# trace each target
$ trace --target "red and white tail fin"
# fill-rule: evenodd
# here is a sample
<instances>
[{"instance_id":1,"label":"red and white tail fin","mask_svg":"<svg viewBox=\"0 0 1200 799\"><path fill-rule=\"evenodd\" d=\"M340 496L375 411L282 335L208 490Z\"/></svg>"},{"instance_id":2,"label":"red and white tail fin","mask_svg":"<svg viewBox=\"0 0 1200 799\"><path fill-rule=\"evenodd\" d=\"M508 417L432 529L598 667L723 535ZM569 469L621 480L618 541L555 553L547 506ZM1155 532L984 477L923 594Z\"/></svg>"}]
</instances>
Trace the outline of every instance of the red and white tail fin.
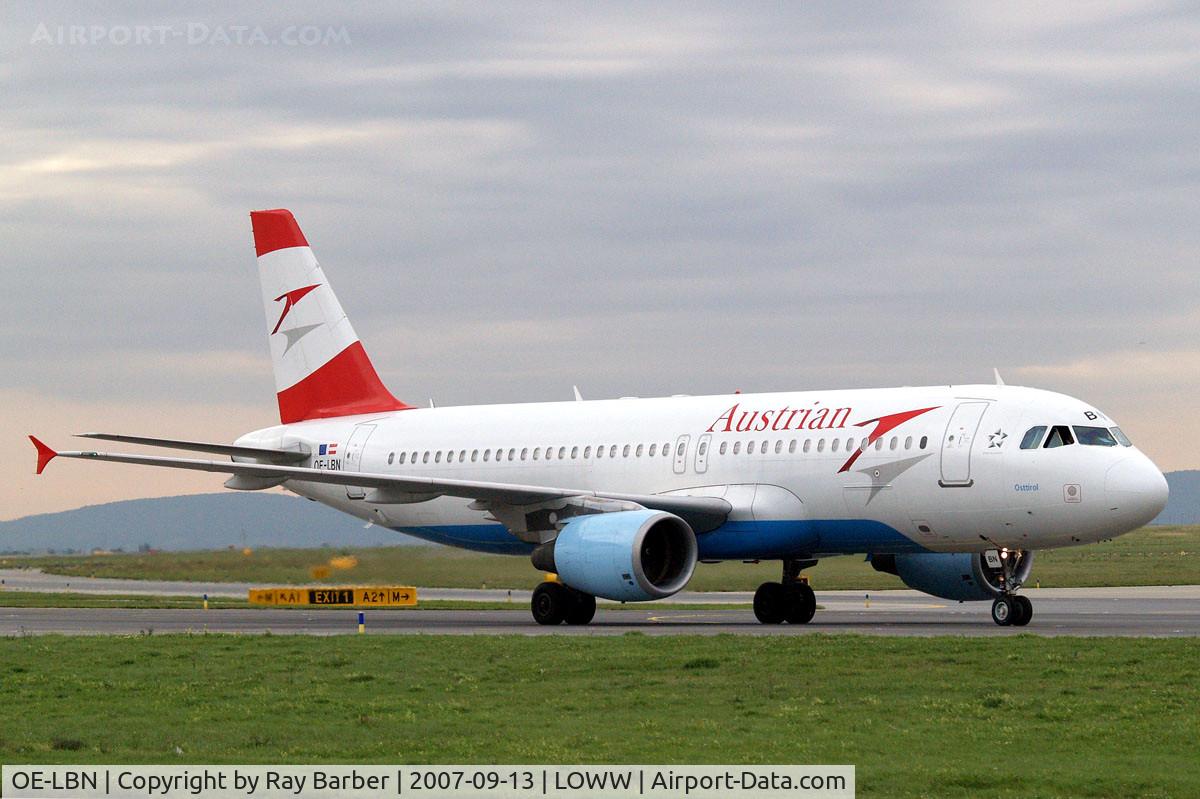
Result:
<instances>
[{"instance_id":1,"label":"red and white tail fin","mask_svg":"<svg viewBox=\"0 0 1200 799\"><path fill-rule=\"evenodd\" d=\"M411 407L396 399L383 385L291 212L283 209L250 212L282 423L313 419L405 409Z\"/></svg>"}]
</instances>

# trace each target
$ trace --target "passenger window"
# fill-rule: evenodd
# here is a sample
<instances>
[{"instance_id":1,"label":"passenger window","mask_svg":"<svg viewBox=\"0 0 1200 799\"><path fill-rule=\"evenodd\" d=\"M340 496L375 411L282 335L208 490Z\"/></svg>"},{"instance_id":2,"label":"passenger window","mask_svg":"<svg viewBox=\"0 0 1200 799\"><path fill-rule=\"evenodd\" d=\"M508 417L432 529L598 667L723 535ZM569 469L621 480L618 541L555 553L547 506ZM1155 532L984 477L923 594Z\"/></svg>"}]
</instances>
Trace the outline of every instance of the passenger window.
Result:
<instances>
[{"instance_id":1,"label":"passenger window","mask_svg":"<svg viewBox=\"0 0 1200 799\"><path fill-rule=\"evenodd\" d=\"M644 450L644 445L641 444L637 445L635 453L636 457L642 457Z\"/></svg>"},{"instance_id":2,"label":"passenger window","mask_svg":"<svg viewBox=\"0 0 1200 799\"><path fill-rule=\"evenodd\" d=\"M928 436L922 436L920 440L920 444L919 445L922 450L926 449L928 442Z\"/></svg>"},{"instance_id":3,"label":"passenger window","mask_svg":"<svg viewBox=\"0 0 1200 799\"><path fill-rule=\"evenodd\" d=\"M570 454L571 459L577 459L579 454L579 447L574 445L571 449L571 456Z\"/></svg>"},{"instance_id":4,"label":"passenger window","mask_svg":"<svg viewBox=\"0 0 1200 799\"><path fill-rule=\"evenodd\" d=\"M1108 429L1101 427L1093 427L1075 426L1073 429L1077 440L1081 445L1100 446L1104 446L1108 447L1117 446L1117 440L1112 435Z\"/></svg>"},{"instance_id":5,"label":"passenger window","mask_svg":"<svg viewBox=\"0 0 1200 799\"><path fill-rule=\"evenodd\" d=\"M1020 445L1020 449L1035 449L1039 447L1046 430L1046 426L1033 426L1025 434Z\"/></svg>"},{"instance_id":6,"label":"passenger window","mask_svg":"<svg viewBox=\"0 0 1200 799\"><path fill-rule=\"evenodd\" d=\"M532 456L533 460L538 460L540 452L540 447L533 449Z\"/></svg>"},{"instance_id":7,"label":"passenger window","mask_svg":"<svg viewBox=\"0 0 1200 799\"><path fill-rule=\"evenodd\" d=\"M846 452L850 452L854 450L854 446L855 440L853 437L848 437L846 444Z\"/></svg>"},{"instance_id":8,"label":"passenger window","mask_svg":"<svg viewBox=\"0 0 1200 799\"><path fill-rule=\"evenodd\" d=\"M795 454L797 447L797 439L793 439L789 442L788 449L789 454Z\"/></svg>"},{"instance_id":9,"label":"passenger window","mask_svg":"<svg viewBox=\"0 0 1200 799\"><path fill-rule=\"evenodd\" d=\"M783 443L782 440L777 440L775 448L775 454L781 454L782 452Z\"/></svg>"},{"instance_id":10,"label":"passenger window","mask_svg":"<svg viewBox=\"0 0 1200 799\"><path fill-rule=\"evenodd\" d=\"M807 439L804 441L803 450L804 453L809 453L811 449L811 443L812 443L811 439Z\"/></svg>"},{"instance_id":11,"label":"passenger window","mask_svg":"<svg viewBox=\"0 0 1200 799\"><path fill-rule=\"evenodd\" d=\"M877 438L875 441L875 447L877 451L882 451L884 443L884 440L881 438Z\"/></svg>"},{"instance_id":12,"label":"passenger window","mask_svg":"<svg viewBox=\"0 0 1200 799\"><path fill-rule=\"evenodd\" d=\"M669 442L662 444L661 452L664 457L669 457L670 450L670 446Z\"/></svg>"},{"instance_id":13,"label":"passenger window","mask_svg":"<svg viewBox=\"0 0 1200 799\"><path fill-rule=\"evenodd\" d=\"M603 458L606 452L606 448L603 444L597 447L596 454L597 458Z\"/></svg>"},{"instance_id":14,"label":"passenger window","mask_svg":"<svg viewBox=\"0 0 1200 799\"><path fill-rule=\"evenodd\" d=\"M727 454L727 442L721 442L719 449L719 455L723 455Z\"/></svg>"},{"instance_id":15,"label":"passenger window","mask_svg":"<svg viewBox=\"0 0 1200 799\"><path fill-rule=\"evenodd\" d=\"M591 445L585 447L583 455L584 459L590 459L592 450Z\"/></svg>"},{"instance_id":16,"label":"passenger window","mask_svg":"<svg viewBox=\"0 0 1200 799\"><path fill-rule=\"evenodd\" d=\"M707 451L707 442L702 442L699 447L698 454L703 457Z\"/></svg>"},{"instance_id":17,"label":"passenger window","mask_svg":"<svg viewBox=\"0 0 1200 799\"><path fill-rule=\"evenodd\" d=\"M741 448L741 443L739 440L738 442L734 442L733 447L733 455L739 455Z\"/></svg>"},{"instance_id":18,"label":"passenger window","mask_svg":"<svg viewBox=\"0 0 1200 799\"><path fill-rule=\"evenodd\" d=\"M651 457L655 456L657 452L657 443L652 443L649 447L648 452L648 456Z\"/></svg>"},{"instance_id":19,"label":"passenger window","mask_svg":"<svg viewBox=\"0 0 1200 799\"><path fill-rule=\"evenodd\" d=\"M622 457L629 457L631 449L630 445L626 444L622 449Z\"/></svg>"},{"instance_id":20,"label":"passenger window","mask_svg":"<svg viewBox=\"0 0 1200 799\"><path fill-rule=\"evenodd\" d=\"M443 455L442 451L438 451L435 453L434 462L436 463L440 463Z\"/></svg>"},{"instance_id":21,"label":"passenger window","mask_svg":"<svg viewBox=\"0 0 1200 799\"><path fill-rule=\"evenodd\" d=\"M682 442L680 442L677 447L677 451L676 453L677 457L682 457L685 453L685 449L686 445Z\"/></svg>"},{"instance_id":22,"label":"passenger window","mask_svg":"<svg viewBox=\"0 0 1200 799\"><path fill-rule=\"evenodd\" d=\"M459 456L459 463L466 461L467 452L465 449L460 451Z\"/></svg>"},{"instance_id":23,"label":"passenger window","mask_svg":"<svg viewBox=\"0 0 1200 799\"><path fill-rule=\"evenodd\" d=\"M840 440L841 439L835 438L831 441L831 446L830 448L831 452L836 452L839 450Z\"/></svg>"},{"instance_id":24,"label":"passenger window","mask_svg":"<svg viewBox=\"0 0 1200 799\"><path fill-rule=\"evenodd\" d=\"M558 456L560 460L565 459L566 455L566 446L559 448ZM574 454L571 456L574 457Z\"/></svg>"},{"instance_id":25,"label":"passenger window","mask_svg":"<svg viewBox=\"0 0 1200 799\"><path fill-rule=\"evenodd\" d=\"M752 440L752 441L748 442L746 451L748 455L754 454L756 450L756 442Z\"/></svg>"},{"instance_id":26,"label":"passenger window","mask_svg":"<svg viewBox=\"0 0 1200 799\"><path fill-rule=\"evenodd\" d=\"M893 451L897 449L898 443L898 437L893 436L890 441L889 445L889 449Z\"/></svg>"},{"instance_id":27,"label":"passenger window","mask_svg":"<svg viewBox=\"0 0 1200 799\"><path fill-rule=\"evenodd\" d=\"M817 441L816 451L819 453L824 451L825 445L825 439L822 438Z\"/></svg>"},{"instance_id":28,"label":"passenger window","mask_svg":"<svg viewBox=\"0 0 1200 799\"><path fill-rule=\"evenodd\" d=\"M404 465L406 461L406 457L407 453L403 452L400 455L400 457L399 461L401 465Z\"/></svg>"},{"instance_id":29,"label":"passenger window","mask_svg":"<svg viewBox=\"0 0 1200 799\"><path fill-rule=\"evenodd\" d=\"M1070 429L1066 426L1052 426L1043 448L1054 448L1073 444L1074 443Z\"/></svg>"},{"instance_id":30,"label":"passenger window","mask_svg":"<svg viewBox=\"0 0 1200 799\"><path fill-rule=\"evenodd\" d=\"M904 450L909 450L912 448L913 440L912 436L908 436L905 440L904 445Z\"/></svg>"},{"instance_id":31,"label":"passenger window","mask_svg":"<svg viewBox=\"0 0 1200 799\"><path fill-rule=\"evenodd\" d=\"M483 458L484 462L488 462L490 459L490 449L485 449L483 453Z\"/></svg>"},{"instance_id":32,"label":"passenger window","mask_svg":"<svg viewBox=\"0 0 1200 799\"><path fill-rule=\"evenodd\" d=\"M471 454L471 460L473 463L478 461L479 451L480 450L474 449Z\"/></svg>"},{"instance_id":33,"label":"passenger window","mask_svg":"<svg viewBox=\"0 0 1200 799\"><path fill-rule=\"evenodd\" d=\"M447 463L450 463L454 461L454 457L455 455L453 451L448 451L447 454Z\"/></svg>"},{"instance_id":34,"label":"passenger window","mask_svg":"<svg viewBox=\"0 0 1200 799\"><path fill-rule=\"evenodd\" d=\"M609 458L617 458L618 447L617 445L611 445L609 449Z\"/></svg>"},{"instance_id":35,"label":"passenger window","mask_svg":"<svg viewBox=\"0 0 1200 799\"><path fill-rule=\"evenodd\" d=\"M1112 430L1113 435L1122 446L1129 447L1133 446L1131 441L1122 431L1119 427L1114 427Z\"/></svg>"}]
</instances>

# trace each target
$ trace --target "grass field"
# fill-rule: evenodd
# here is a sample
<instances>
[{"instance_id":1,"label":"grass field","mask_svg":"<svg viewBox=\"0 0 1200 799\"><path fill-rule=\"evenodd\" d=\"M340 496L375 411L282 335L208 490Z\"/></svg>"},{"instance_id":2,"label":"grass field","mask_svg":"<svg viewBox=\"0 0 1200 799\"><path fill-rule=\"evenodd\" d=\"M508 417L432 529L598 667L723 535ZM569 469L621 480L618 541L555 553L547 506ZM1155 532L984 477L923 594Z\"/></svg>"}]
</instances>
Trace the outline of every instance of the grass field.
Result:
<instances>
[{"instance_id":1,"label":"grass field","mask_svg":"<svg viewBox=\"0 0 1200 799\"><path fill-rule=\"evenodd\" d=\"M233 550L187 553L128 554L81 557L2 558L0 566L36 566L55 573L83 576L286 584L325 583L391 584L468 588L534 588L542 577L524 557L486 555L441 547L407 546L356 550L262 549L247 555ZM1200 584L1200 526L1148 527L1109 542L1037 553L1032 578L1044 587L1187 584ZM816 588L877 590L904 587L897 577L874 571L860 556L828 558L808 572ZM779 562L749 563L700 564L689 587L694 590L752 590L765 581L779 579ZM329 560L352 553L358 564L352 569L328 568ZM329 576L314 580L313 568L325 568Z\"/></svg>"},{"instance_id":2,"label":"grass field","mask_svg":"<svg viewBox=\"0 0 1200 799\"><path fill-rule=\"evenodd\" d=\"M518 637L251 637L241 636L33 637L0 639L0 762L10 763L405 763L855 763L860 796L990 796L1184 797L1200 795L1200 714L1200 640L1007 637L1002 639L835 637L652 637L632 635L618 638Z\"/></svg>"},{"instance_id":3,"label":"grass field","mask_svg":"<svg viewBox=\"0 0 1200 799\"><path fill-rule=\"evenodd\" d=\"M0 608L45 607L88 608L144 608L167 609L199 609L204 605L201 596L121 594L91 594L68 592L0 591ZM503 601L487 601L423 599L415 607L391 608L387 612L431 610L511 610L528 614L530 605L525 600ZM672 603L670 608L678 610L710 610L751 607L749 603ZM209 600L209 609L238 609L261 607L239 599L215 597ZM644 605L634 604L603 603L605 609L630 610L644 609ZM357 606L305 605L306 610L339 610Z\"/></svg>"}]
</instances>

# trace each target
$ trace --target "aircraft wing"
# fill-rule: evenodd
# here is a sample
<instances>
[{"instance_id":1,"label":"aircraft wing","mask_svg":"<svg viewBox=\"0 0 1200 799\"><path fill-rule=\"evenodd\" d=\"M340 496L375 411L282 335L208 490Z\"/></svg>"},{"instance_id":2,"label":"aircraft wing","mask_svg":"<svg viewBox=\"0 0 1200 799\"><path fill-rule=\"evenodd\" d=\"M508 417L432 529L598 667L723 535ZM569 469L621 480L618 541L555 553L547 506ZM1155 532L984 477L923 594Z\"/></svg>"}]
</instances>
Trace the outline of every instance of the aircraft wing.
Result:
<instances>
[{"instance_id":1,"label":"aircraft wing","mask_svg":"<svg viewBox=\"0 0 1200 799\"><path fill-rule=\"evenodd\" d=\"M279 464L300 462L307 459L311 453L307 448L297 444L294 448L280 449L263 448L181 440L90 432L77 434L78 437L169 448L257 459Z\"/></svg>"},{"instance_id":2,"label":"aircraft wing","mask_svg":"<svg viewBox=\"0 0 1200 799\"><path fill-rule=\"evenodd\" d=\"M613 493L591 490L443 478L314 469L305 467L88 451L55 451L33 436L29 436L38 451L37 473L41 474L50 460L56 457L94 460L229 474L262 481L263 486L276 485L286 480L372 488L377 490L382 502L400 503L426 500L439 496L449 496L519 507L560 499L594 498L630 502L652 509L674 513L689 522L695 532L705 532L721 526L733 507L722 498L669 495Z\"/></svg>"}]
</instances>

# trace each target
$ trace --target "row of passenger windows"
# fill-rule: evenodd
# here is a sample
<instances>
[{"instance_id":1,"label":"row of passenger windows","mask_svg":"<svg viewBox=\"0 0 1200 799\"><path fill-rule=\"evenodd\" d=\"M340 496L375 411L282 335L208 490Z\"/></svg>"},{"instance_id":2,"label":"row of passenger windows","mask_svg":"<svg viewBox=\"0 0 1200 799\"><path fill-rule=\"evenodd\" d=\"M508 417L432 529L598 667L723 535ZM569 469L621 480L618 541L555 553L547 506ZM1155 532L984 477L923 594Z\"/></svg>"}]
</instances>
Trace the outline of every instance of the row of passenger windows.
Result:
<instances>
[{"instance_id":1,"label":"row of passenger windows","mask_svg":"<svg viewBox=\"0 0 1200 799\"><path fill-rule=\"evenodd\" d=\"M1029 429L1024 436L1020 445L1021 449L1053 448L1071 445L1075 443L1090 446L1120 446L1131 447L1132 443L1118 427L1110 428L1098 427L1058 425L1054 426L1035 426Z\"/></svg>"},{"instance_id":2,"label":"row of passenger windows","mask_svg":"<svg viewBox=\"0 0 1200 799\"><path fill-rule=\"evenodd\" d=\"M594 453L595 459L671 457L672 449L670 442L661 444L639 444L557 447L477 449L469 450L391 452L386 463L412 464L519 461L592 459ZM869 446L867 438L858 439L850 437L846 439L833 438L828 441L824 438L786 441L781 439L743 442L721 442L718 449L719 454L777 454L803 452L852 452L856 445L864 450ZM912 450L915 444L921 451L928 447L928 436L921 436L919 441L910 436L902 438L894 436L885 444L884 438L877 439L873 444L875 450ZM686 456L686 442L675 444L675 457L682 458ZM709 442L701 441L696 455L703 457L708 456Z\"/></svg>"}]
</instances>

